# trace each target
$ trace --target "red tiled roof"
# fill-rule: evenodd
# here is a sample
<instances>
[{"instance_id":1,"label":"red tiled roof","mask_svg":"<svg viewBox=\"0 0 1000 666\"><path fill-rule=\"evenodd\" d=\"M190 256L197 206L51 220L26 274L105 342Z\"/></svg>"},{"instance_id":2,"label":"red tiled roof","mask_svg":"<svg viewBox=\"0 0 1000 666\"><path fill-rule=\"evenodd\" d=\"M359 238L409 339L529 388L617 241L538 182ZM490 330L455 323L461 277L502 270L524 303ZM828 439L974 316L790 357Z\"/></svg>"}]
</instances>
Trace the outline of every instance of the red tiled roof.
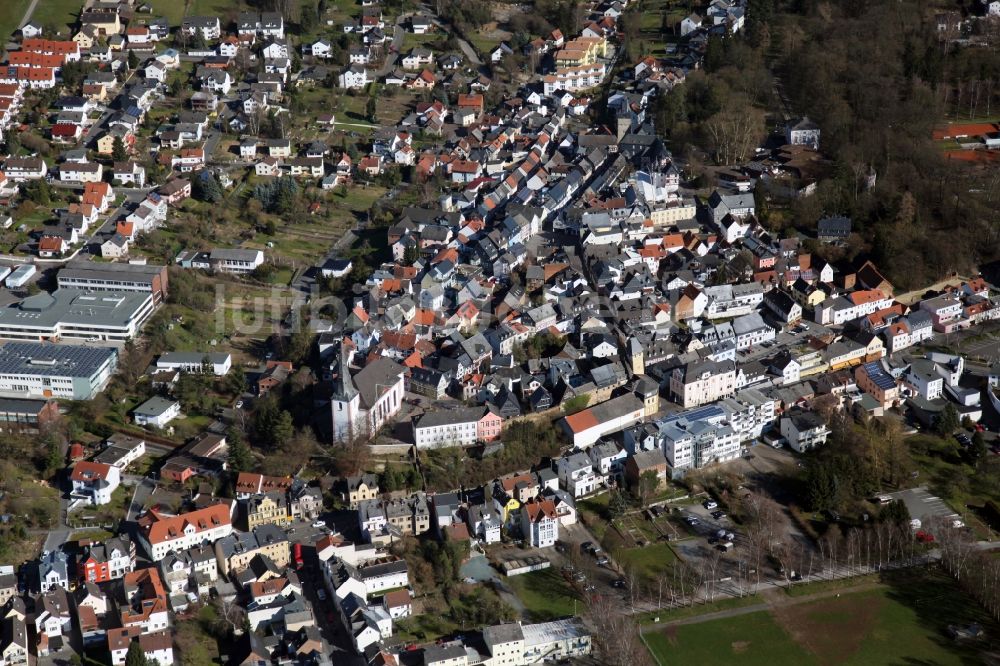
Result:
<instances>
[{"instance_id":1,"label":"red tiled roof","mask_svg":"<svg viewBox=\"0 0 1000 666\"><path fill-rule=\"evenodd\" d=\"M106 479L111 466L106 464L89 461L79 461L74 466L70 477L72 481L82 481L91 482L102 479Z\"/></svg>"},{"instance_id":2,"label":"red tiled roof","mask_svg":"<svg viewBox=\"0 0 1000 666\"><path fill-rule=\"evenodd\" d=\"M143 528L147 539L151 545L179 538L183 533L185 526L189 524L193 526L198 533L204 531L232 523L229 505L220 503L173 517L162 517L155 512L150 511L150 521Z\"/></svg>"}]
</instances>

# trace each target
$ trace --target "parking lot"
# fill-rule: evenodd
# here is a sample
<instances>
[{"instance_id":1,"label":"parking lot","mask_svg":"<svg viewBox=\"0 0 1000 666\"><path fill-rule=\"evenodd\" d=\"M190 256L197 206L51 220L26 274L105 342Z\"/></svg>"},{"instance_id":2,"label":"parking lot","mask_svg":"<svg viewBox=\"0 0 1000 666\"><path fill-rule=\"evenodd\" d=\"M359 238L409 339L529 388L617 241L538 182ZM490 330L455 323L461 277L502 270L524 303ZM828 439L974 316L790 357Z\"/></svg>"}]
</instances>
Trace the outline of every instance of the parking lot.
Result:
<instances>
[{"instance_id":1,"label":"parking lot","mask_svg":"<svg viewBox=\"0 0 1000 666\"><path fill-rule=\"evenodd\" d=\"M924 487L920 487L886 494L889 498L903 500L911 517L926 522L933 517L938 517L950 520L957 520L961 518L957 513L940 498L933 495Z\"/></svg>"}]
</instances>

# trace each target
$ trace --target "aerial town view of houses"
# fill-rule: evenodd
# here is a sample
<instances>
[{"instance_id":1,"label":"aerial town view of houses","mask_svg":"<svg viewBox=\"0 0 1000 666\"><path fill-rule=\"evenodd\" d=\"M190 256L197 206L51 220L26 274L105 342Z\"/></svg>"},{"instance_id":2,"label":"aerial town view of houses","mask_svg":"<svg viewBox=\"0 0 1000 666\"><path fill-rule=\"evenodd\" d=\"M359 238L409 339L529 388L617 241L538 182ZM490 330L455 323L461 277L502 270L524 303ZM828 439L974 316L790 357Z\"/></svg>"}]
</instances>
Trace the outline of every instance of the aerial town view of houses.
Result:
<instances>
[{"instance_id":1,"label":"aerial town view of houses","mask_svg":"<svg viewBox=\"0 0 1000 666\"><path fill-rule=\"evenodd\" d=\"M1000 626L1000 0L828 0L5 0L0 3L0 479L0 665L430 666L994 663Z\"/></svg>"}]
</instances>

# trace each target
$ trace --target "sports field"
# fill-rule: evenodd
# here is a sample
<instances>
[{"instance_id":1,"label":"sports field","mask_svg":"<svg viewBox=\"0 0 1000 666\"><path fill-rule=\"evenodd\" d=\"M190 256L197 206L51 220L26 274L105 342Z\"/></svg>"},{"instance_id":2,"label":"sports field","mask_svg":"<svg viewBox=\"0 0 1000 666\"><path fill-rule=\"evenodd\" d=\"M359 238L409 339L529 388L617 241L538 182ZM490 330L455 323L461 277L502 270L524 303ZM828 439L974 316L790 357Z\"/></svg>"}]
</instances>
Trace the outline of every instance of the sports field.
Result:
<instances>
[{"instance_id":1,"label":"sports field","mask_svg":"<svg viewBox=\"0 0 1000 666\"><path fill-rule=\"evenodd\" d=\"M911 576L888 585L864 591L796 603L793 597L786 603L773 604L770 609L700 623L672 626L645 634L645 639L660 664L723 664L760 665L791 664L829 666L833 665L932 664L944 666L979 663L983 653L1000 633L973 601L959 592L948 579L934 576ZM983 641L955 642L945 633L950 624L965 626L974 622L981 623L986 631Z\"/></svg>"}]
</instances>

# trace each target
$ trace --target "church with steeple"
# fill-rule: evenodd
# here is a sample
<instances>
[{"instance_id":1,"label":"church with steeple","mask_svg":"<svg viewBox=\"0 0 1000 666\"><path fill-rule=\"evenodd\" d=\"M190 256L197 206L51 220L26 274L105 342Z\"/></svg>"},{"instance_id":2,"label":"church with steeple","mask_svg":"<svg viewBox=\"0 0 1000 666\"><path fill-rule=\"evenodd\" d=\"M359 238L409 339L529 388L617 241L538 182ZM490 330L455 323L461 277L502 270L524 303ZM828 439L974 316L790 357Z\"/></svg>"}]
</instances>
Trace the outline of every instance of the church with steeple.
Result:
<instances>
[{"instance_id":1,"label":"church with steeple","mask_svg":"<svg viewBox=\"0 0 1000 666\"><path fill-rule=\"evenodd\" d=\"M380 358L373 359L352 376L351 369L354 353L341 343L337 359L331 370L333 385L331 400L333 442L346 442L358 439L369 440L401 411L405 392L405 367L390 359Z\"/></svg>"}]
</instances>

